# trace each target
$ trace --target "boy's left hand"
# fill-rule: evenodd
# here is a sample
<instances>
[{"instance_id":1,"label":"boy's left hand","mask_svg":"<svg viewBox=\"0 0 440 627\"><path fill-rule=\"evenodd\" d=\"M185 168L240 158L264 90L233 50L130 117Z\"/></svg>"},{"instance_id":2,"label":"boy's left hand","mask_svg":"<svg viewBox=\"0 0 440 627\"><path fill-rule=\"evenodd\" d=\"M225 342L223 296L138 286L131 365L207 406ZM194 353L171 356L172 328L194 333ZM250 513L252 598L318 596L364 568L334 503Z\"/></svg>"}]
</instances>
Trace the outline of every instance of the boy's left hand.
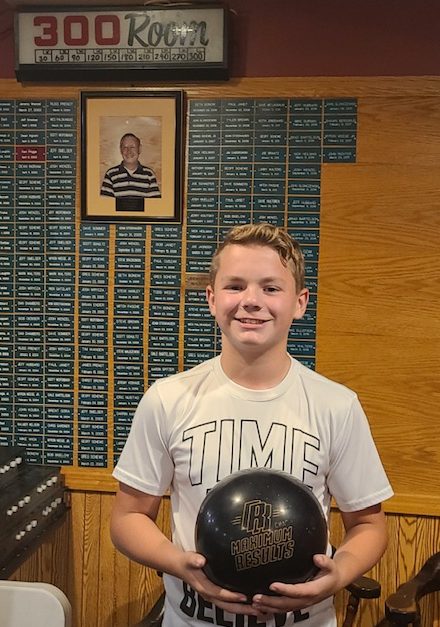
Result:
<instances>
[{"instance_id":1,"label":"boy's left hand","mask_svg":"<svg viewBox=\"0 0 440 627\"><path fill-rule=\"evenodd\" d=\"M314 556L314 563L318 566L320 570L313 580L300 584L287 584L276 582L270 585L270 589L278 595L276 596L258 594L253 597L252 604L254 608L262 612L275 613L288 612L303 609L311 606L333 595L340 589L338 568L335 562L328 556L320 554Z\"/></svg>"}]
</instances>

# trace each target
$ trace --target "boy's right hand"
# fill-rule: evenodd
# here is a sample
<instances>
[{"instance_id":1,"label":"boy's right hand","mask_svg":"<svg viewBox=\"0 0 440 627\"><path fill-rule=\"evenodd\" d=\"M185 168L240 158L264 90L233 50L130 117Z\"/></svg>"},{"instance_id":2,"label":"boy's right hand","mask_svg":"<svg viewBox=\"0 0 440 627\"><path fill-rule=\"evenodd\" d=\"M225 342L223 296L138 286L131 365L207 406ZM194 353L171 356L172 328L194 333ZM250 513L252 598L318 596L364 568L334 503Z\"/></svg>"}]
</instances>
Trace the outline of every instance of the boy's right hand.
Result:
<instances>
[{"instance_id":1,"label":"boy's right hand","mask_svg":"<svg viewBox=\"0 0 440 627\"><path fill-rule=\"evenodd\" d=\"M210 581L203 571L206 560L201 554L190 551L182 552L181 562L176 571L176 576L183 580L205 600L212 603L225 611L235 614L253 615L260 619L268 619L269 615L260 611L248 603L246 595L238 592L233 592L217 585Z\"/></svg>"}]
</instances>

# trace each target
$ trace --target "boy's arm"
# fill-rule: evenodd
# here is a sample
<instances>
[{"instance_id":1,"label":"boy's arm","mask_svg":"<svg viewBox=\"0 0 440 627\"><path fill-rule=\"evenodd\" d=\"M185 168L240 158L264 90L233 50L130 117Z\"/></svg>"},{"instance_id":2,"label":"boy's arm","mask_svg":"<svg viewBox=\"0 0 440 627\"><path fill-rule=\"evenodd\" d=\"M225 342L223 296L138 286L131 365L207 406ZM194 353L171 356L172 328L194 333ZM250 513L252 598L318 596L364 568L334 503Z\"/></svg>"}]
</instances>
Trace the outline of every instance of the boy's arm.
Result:
<instances>
[{"instance_id":1,"label":"boy's arm","mask_svg":"<svg viewBox=\"0 0 440 627\"><path fill-rule=\"evenodd\" d=\"M332 559L324 555L315 555L315 564L321 569L313 580L303 584L284 584L276 582L269 587L280 596L270 596L256 595L253 600L254 607L267 612L279 612L303 609L315 604L333 595L370 569L380 559L384 552L387 544L387 533L385 516L380 504L355 512L341 512L346 531L346 535Z\"/></svg>"},{"instance_id":2,"label":"boy's arm","mask_svg":"<svg viewBox=\"0 0 440 627\"><path fill-rule=\"evenodd\" d=\"M342 518L346 532L345 536L341 544L337 549L333 558L340 574L340 589L346 586L369 570L379 561L386 549L388 537L385 515L380 504L359 511L351 512L341 512Z\"/></svg>"},{"instance_id":3,"label":"boy's arm","mask_svg":"<svg viewBox=\"0 0 440 627\"><path fill-rule=\"evenodd\" d=\"M205 599L228 611L236 613L260 616L260 612L251 606L243 603L246 599L245 595L223 589L209 581L202 571L205 561L204 556L192 551L184 551L169 540L158 527L155 522L161 501L161 497L144 493L120 483L120 488L116 495L110 523L111 538L116 548L131 559L157 570L174 576L184 581L201 595Z\"/></svg>"},{"instance_id":4,"label":"boy's arm","mask_svg":"<svg viewBox=\"0 0 440 627\"><path fill-rule=\"evenodd\" d=\"M112 512L110 524L110 531L112 540L116 548L131 559L155 569L168 572L167 564L169 560L171 564L179 551L158 528L155 522L161 501L161 497L144 493L120 483L120 488L116 495Z\"/></svg>"}]
</instances>

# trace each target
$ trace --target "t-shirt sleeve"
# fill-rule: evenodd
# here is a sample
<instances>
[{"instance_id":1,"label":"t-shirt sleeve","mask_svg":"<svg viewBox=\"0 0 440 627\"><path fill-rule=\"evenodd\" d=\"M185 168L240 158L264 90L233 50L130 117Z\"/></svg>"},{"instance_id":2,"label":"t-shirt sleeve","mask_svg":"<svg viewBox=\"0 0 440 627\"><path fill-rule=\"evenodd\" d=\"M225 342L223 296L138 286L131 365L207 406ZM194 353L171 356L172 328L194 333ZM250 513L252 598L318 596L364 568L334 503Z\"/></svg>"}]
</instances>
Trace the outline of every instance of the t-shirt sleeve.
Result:
<instances>
[{"instance_id":1,"label":"t-shirt sleeve","mask_svg":"<svg viewBox=\"0 0 440 627\"><path fill-rule=\"evenodd\" d=\"M169 453L167 445L168 438L167 429L168 422L155 384L144 395L137 408L134 416L130 432L118 462L113 472L113 476L119 481L142 492L158 496L163 495L170 486L173 475L174 465Z\"/></svg>"},{"instance_id":2,"label":"t-shirt sleeve","mask_svg":"<svg viewBox=\"0 0 440 627\"><path fill-rule=\"evenodd\" d=\"M367 418L357 397L354 397L346 416L344 424L338 429L331 452L330 469L327 480L329 490L341 511L351 512L360 510L382 502L392 496L393 492L384 469L371 433Z\"/></svg>"}]
</instances>

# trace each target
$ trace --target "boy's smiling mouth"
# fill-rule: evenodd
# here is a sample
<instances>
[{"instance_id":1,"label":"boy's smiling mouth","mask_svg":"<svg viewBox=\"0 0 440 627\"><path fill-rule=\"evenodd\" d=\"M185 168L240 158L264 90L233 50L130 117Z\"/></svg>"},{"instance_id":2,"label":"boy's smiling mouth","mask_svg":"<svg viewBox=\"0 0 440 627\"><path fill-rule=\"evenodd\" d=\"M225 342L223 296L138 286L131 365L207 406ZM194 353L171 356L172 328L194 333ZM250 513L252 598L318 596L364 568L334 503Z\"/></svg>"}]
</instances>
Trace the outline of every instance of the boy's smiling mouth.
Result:
<instances>
[{"instance_id":1,"label":"boy's smiling mouth","mask_svg":"<svg viewBox=\"0 0 440 627\"><path fill-rule=\"evenodd\" d=\"M236 318L236 320L243 324L260 325L265 323L266 321L267 320L262 320L251 318Z\"/></svg>"}]
</instances>

